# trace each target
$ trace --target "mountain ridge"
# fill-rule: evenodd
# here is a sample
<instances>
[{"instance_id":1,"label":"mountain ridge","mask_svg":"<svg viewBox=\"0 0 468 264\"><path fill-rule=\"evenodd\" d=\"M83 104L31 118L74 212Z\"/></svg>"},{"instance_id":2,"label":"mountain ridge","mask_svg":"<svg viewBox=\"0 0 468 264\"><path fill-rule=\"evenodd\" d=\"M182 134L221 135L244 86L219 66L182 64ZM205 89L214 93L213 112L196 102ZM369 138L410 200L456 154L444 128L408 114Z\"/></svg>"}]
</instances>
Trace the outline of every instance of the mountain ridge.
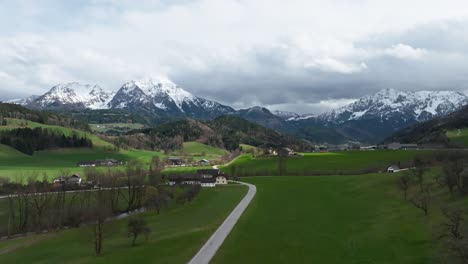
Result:
<instances>
[{"instance_id":1,"label":"mountain ridge","mask_svg":"<svg viewBox=\"0 0 468 264\"><path fill-rule=\"evenodd\" d=\"M392 134L411 125L447 115L459 109L468 103L468 97L460 92L448 91L401 91L393 89L385 89L371 95L364 96L349 104L322 114L299 114L288 111L271 111L264 107L257 106L245 109L236 110L228 106L196 96L178 86L169 79L150 79L134 80L124 83L117 91L107 91L96 85L73 83L55 85L44 95L13 101L27 107L48 110L70 109L75 110L123 110L157 118L148 118L144 120L158 120L180 118L211 119L225 115L235 115L269 128L279 131L292 134L299 134L304 138L313 142L343 143L349 141L356 141L374 143L381 141Z\"/></svg>"}]
</instances>

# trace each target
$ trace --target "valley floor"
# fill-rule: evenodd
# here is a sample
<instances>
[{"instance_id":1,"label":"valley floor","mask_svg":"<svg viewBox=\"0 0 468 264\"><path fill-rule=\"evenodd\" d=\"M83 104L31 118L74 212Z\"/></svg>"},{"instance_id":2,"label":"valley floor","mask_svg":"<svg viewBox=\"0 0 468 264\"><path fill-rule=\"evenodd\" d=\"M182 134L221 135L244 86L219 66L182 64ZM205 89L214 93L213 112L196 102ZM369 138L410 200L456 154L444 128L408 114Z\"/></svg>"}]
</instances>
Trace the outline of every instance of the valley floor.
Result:
<instances>
[{"instance_id":1,"label":"valley floor","mask_svg":"<svg viewBox=\"0 0 468 264\"><path fill-rule=\"evenodd\" d=\"M403 200L395 185L397 174L370 174L357 176L277 177L254 177L241 179L257 186L257 195L232 231L214 259L212 263L400 263L429 263L432 255L432 246L430 230L427 221L421 212Z\"/></svg>"}]
</instances>

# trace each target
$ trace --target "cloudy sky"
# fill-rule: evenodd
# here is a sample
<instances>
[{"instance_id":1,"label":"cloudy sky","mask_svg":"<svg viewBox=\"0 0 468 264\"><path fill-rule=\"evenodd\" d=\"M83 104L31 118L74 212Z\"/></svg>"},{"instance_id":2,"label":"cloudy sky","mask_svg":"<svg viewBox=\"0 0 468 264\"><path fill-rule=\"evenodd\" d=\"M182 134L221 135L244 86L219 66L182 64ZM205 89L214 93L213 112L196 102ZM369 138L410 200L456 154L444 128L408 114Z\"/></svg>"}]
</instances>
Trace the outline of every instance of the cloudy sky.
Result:
<instances>
[{"instance_id":1,"label":"cloudy sky","mask_svg":"<svg viewBox=\"0 0 468 264\"><path fill-rule=\"evenodd\" d=\"M320 112L348 102L352 99L386 88L409 90L443 90L468 91L468 2L452 0L435 1L425 0L352 0L192 0L129 1L105 0L29 0L6 1L1 1L0 18L0 101L45 92L54 84L74 81L97 84L106 89L115 90L128 80L155 77L168 78L194 94L239 108L261 105L275 109L302 112Z\"/></svg>"}]
</instances>

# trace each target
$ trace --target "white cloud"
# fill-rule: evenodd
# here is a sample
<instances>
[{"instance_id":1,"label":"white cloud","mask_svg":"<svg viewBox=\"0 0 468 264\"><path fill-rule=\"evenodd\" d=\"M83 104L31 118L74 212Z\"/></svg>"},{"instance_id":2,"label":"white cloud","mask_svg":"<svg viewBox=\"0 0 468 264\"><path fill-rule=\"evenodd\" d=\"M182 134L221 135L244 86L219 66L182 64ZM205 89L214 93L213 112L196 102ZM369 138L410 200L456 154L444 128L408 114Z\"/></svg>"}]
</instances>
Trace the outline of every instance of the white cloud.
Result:
<instances>
[{"instance_id":1,"label":"white cloud","mask_svg":"<svg viewBox=\"0 0 468 264\"><path fill-rule=\"evenodd\" d=\"M391 48L385 49L383 53L387 55L395 57L401 59L419 59L425 56L428 52L426 49L418 48L413 48L412 46L400 43L396 45L393 45Z\"/></svg>"},{"instance_id":2,"label":"white cloud","mask_svg":"<svg viewBox=\"0 0 468 264\"><path fill-rule=\"evenodd\" d=\"M387 36L400 36L423 25L434 23L439 25L454 20L467 25L468 2L459 0L434 1L420 0L407 1L401 0L389 1L367 0L353 1L331 0L293 0L286 2L278 0L255 0L135 1L94 0L89 4L85 1L31 1L16 5L12 0L0 10L0 64L4 73L14 77L15 81L0 79L0 97L13 96L12 84L17 83L31 91L46 90L58 82L78 81L98 84L109 89L116 89L125 81L146 76L167 75L188 90L229 104L247 106L253 103L265 104L297 102L302 99L305 108L307 103L318 104L327 98L355 97L358 93L389 86L388 82L402 79L400 72L427 72L425 68L405 68L387 64L388 56L399 58L402 63L432 56L433 50L406 40L386 41ZM459 55L456 64L450 63L451 57L443 56L448 50L433 51L446 61L425 61L426 66L444 65L447 76L437 69L440 80L434 81L432 74L425 74L425 79L413 79L409 86L423 89L426 82L437 83L451 80L451 74L462 76L468 65ZM456 30L468 35L468 26ZM343 87L357 87L353 94ZM442 30L450 31L450 27Z\"/></svg>"},{"instance_id":3,"label":"white cloud","mask_svg":"<svg viewBox=\"0 0 468 264\"><path fill-rule=\"evenodd\" d=\"M314 59L314 61L309 63L306 63L305 66L309 68L316 68L326 72L333 72L345 74L349 74L359 72L366 69L367 67L366 63L361 63L358 65L351 63L346 63L332 58L326 57L322 58Z\"/></svg>"}]
</instances>

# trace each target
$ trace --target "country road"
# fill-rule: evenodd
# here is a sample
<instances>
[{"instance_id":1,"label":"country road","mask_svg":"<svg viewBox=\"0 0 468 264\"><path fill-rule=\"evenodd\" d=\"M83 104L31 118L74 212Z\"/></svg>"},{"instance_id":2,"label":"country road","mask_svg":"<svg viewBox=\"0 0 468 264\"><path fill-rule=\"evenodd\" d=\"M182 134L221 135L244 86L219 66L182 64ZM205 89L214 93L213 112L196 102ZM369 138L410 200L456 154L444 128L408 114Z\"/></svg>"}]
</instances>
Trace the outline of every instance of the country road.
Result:
<instances>
[{"instance_id":1,"label":"country road","mask_svg":"<svg viewBox=\"0 0 468 264\"><path fill-rule=\"evenodd\" d=\"M248 206L254 197L256 193L256 186L251 184L246 183L242 182L232 181L231 182L237 183L248 186L249 189L247 194L225 220L222 224L209 239L198 252L190 261L189 264L205 264L209 263L214 256L237 222L240 217Z\"/></svg>"}]
</instances>

